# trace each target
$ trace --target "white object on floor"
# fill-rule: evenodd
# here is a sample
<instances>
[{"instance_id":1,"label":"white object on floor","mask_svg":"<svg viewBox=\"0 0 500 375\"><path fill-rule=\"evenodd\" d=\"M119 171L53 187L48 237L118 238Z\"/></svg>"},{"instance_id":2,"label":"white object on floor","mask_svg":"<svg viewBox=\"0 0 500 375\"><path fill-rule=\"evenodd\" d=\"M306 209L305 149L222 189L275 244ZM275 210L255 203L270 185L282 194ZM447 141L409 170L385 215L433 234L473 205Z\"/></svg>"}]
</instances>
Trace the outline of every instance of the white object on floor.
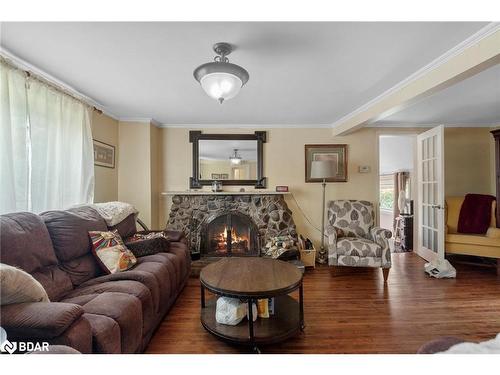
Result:
<instances>
[{"instance_id":1,"label":"white object on floor","mask_svg":"<svg viewBox=\"0 0 500 375\"><path fill-rule=\"evenodd\" d=\"M437 278L456 278L456 269L445 259L440 260L435 260L425 264L424 267L425 272L431 276Z\"/></svg>"},{"instance_id":2,"label":"white object on floor","mask_svg":"<svg viewBox=\"0 0 500 375\"><path fill-rule=\"evenodd\" d=\"M243 302L236 298L224 297L218 297L216 305L216 319L217 323L221 324L230 325L236 325L240 323L247 314L247 303Z\"/></svg>"},{"instance_id":3,"label":"white object on floor","mask_svg":"<svg viewBox=\"0 0 500 375\"><path fill-rule=\"evenodd\" d=\"M137 219L137 217L139 212L130 204L123 202L113 201L115 202L95 203L89 206L93 208L102 216L108 226L113 226L119 223L129 216L130 214L134 214Z\"/></svg>"},{"instance_id":4,"label":"white object on floor","mask_svg":"<svg viewBox=\"0 0 500 375\"><path fill-rule=\"evenodd\" d=\"M500 332L495 338L490 340L478 343L469 343L469 342L457 344L453 346L444 352L440 352L440 354L500 354Z\"/></svg>"}]
</instances>

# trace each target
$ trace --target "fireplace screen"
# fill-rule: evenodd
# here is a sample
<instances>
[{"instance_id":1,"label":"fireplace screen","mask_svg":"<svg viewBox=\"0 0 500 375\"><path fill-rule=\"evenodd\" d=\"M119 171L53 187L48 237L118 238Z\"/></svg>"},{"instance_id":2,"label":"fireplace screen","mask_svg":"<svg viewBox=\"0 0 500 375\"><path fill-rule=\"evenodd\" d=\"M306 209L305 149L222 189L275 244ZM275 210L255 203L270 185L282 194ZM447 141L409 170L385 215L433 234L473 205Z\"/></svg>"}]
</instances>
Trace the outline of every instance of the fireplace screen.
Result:
<instances>
[{"instance_id":1,"label":"fireplace screen","mask_svg":"<svg viewBox=\"0 0 500 375\"><path fill-rule=\"evenodd\" d=\"M201 251L203 255L210 256L259 256L259 249L256 227L252 220L248 217L239 213L228 213L217 217L209 221L204 232L204 241L202 241L202 247Z\"/></svg>"}]
</instances>

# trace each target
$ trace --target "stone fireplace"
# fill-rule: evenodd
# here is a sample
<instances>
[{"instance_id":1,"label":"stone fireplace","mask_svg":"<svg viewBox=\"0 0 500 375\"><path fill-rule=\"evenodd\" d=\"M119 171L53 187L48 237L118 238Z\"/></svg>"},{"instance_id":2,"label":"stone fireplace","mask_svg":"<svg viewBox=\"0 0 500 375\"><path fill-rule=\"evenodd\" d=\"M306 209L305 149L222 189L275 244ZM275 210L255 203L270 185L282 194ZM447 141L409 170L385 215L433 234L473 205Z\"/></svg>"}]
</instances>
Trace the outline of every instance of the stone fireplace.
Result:
<instances>
[{"instance_id":1,"label":"stone fireplace","mask_svg":"<svg viewBox=\"0 0 500 375\"><path fill-rule=\"evenodd\" d=\"M167 224L167 229L183 231L186 235L191 252L194 257L201 256L211 257L222 256L259 256L263 246L272 238L278 236L290 236L297 238L296 228L290 211L284 198L284 193L259 191L245 192L228 192L214 193L207 191L176 192L162 193L166 196L172 196L172 203Z\"/></svg>"}]
</instances>

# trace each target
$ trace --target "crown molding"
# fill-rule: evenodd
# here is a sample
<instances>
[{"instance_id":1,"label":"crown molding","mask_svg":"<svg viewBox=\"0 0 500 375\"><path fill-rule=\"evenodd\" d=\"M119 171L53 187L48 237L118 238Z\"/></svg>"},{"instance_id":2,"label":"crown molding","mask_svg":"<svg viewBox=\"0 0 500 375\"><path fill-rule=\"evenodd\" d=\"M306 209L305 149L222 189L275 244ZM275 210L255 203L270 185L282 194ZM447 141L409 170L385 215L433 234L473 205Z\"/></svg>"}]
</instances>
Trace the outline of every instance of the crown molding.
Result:
<instances>
[{"instance_id":1,"label":"crown molding","mask_svg":"<svg viewBox=\"0 0 500 375\"><path fill-rule=\"evenodd\" d=\"M332 124L190 124L170 124L162 124L158 127L163 128L173 128L196 129L298 129L296 128L305 129L330 129Z\"/></svg>"},{"instance_id":2,"label":"crown molding","mask_svg":"<svg viewBox=\"0 0 500 375\"><path fill-rule=\"evenodd\" d=\"M450 124L436 123L429 123L425 124L413 123L386 123L380 122L382 123L374 123L366 125L365 127L370 128L431 128L442 125L446 128L494 128L500 126L493 124L469 124L465 123L461 124L448 123Z\"/></svg>"},{"instance_id":3,"label":"crown molding","mask_svg":"<svg viewBox=\"0 0 500 375\"><path fill-rule=\"evenodd\" d=\"M92 98L82 93L70 85L66 83L19 57L4 47L0 45L0 54L10 61L20 69L32 73L57 86L78 98L89 105L94 107L113 119L118 120L118 116L108 110L101 104Z\"/></svg>"},{"instance_id":4,"label":"crown molding","mask_svg":"<svg viewBox=\"0 0 500 375\"><path fill-rule=\"evenodd\" d=\"M421 78L430 72L439 67L477 43L500 30L500 22L491 22L469 37L426 65L409 76L373 99L332 123L330 127L334 128L365 111L374 105L380 102L399 90L411 83Z\"/></svg>"}]
</instances>

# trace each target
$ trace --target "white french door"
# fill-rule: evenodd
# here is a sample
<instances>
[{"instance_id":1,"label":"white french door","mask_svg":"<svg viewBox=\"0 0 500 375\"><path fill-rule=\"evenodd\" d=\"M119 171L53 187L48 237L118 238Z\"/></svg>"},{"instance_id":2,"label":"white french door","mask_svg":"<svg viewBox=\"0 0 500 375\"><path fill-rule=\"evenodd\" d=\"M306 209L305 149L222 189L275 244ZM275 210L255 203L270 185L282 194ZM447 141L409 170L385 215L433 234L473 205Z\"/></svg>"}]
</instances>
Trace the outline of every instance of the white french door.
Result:
<instances>
[{"instance_id":1,"label":"white french door","mask_svg":"<svg viewBox=\"0 0 500 375\"><path fill-rule=\"evenodd\" d=\"M444 259L445 234L444 201L444 128L442 125L420 134L417 138L417 160L418 166L417 170L418 180L418 201L417 208L418 224L417 253L427 261L440 260Z\"/></svg>"}]
</instances>

